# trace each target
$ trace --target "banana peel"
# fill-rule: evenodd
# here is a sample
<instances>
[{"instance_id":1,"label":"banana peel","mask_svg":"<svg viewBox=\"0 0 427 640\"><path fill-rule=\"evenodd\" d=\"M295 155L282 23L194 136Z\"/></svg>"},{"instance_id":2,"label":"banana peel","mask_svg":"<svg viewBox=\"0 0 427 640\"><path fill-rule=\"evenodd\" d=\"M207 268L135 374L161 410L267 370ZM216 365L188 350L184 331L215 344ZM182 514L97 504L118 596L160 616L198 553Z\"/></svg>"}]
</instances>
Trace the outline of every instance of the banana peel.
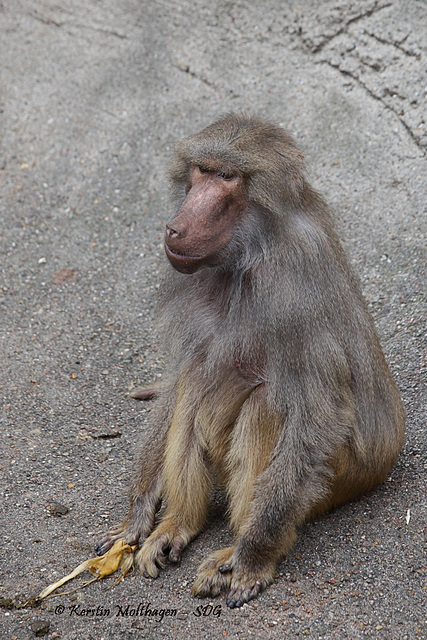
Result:
<instances>
[{"instance_id":1,"label":"banana peel","mask_svg":"<svg viewBox=\"0 0 427 640\"><path fill-rule=\"evenodd\" d=\"M58 588L84 571L89 570L91 574L95 577L82 585L85 586L90 583L104 578L120 570L120 574L112 586L118 584L127 574L133 568L134 554L138 545L129 545L123 540L118 540L104 555L87 560L81 564L69 574L58 581L45 588L39 595L37 600L41 600L45 598ZM65 594L56 594L60 596Z\"/></svg>"}]
</instances>

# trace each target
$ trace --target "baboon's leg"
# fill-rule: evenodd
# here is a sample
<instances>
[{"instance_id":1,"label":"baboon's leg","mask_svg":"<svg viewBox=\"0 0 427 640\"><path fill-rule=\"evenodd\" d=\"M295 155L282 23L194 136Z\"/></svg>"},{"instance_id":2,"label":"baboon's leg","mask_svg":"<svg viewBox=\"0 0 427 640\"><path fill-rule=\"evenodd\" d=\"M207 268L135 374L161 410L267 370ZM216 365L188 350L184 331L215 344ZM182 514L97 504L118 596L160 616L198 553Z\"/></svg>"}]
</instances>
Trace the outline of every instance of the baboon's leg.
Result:
<instances>
[{"instance_id":1,"label":"baboon's leg","mask_svg":"<svg viewBox=\"0 0 427 640\"><path fill-rule=\"evenodd\" d=\"M233 428L226 464L229 480L227 488L231 524L237 535L247 524L254 495L254 486L259 475L269 466L273 449L276 445L283 427L283 421L277 416L268 411L265 400L265 388L261 386L254 390L244 404ZM233 556L234 547L229 547L210 554L200 566L193 588L193 594L201 597L210 595L214 596L230 586L232 579L232 571L221 572L220 567L227 564ZM261 579L260 585L256 584L254 588L258 592L273 580L274 566L272 572L267 571Z\"/></svg>"},{"instance_id":2,"label":"baboon's leg","mask_svg":"<svg viewBox=\"0 0 427 640\"><path fill-rule=\"evenodd\" d=\"M142 572L154 577L158 574L158 567L164 564L165 550L169 548L169 559L175 562L179 560L181 551L201 529L205 521L207 506L212 484L211 475L212 468L219 472L219 476L227 475L228 471L224 462L233 425L242 407L256 385L249 383L234 367L222 372L219 380L201 381L199 371L196 367L181 376L178 387L177 402L167 439L164 469L165 495L167 506L162 520L137 554L137 561Z\"/></svg>"}]
</instances>

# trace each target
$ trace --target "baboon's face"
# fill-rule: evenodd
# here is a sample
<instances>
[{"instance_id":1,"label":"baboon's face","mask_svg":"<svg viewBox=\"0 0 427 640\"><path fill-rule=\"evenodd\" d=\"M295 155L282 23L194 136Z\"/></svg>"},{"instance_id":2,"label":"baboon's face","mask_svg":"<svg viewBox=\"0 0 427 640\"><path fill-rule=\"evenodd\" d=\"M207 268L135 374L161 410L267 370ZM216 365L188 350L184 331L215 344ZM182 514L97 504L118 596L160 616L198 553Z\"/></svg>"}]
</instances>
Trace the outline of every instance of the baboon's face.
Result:
<instances>
[{"instance_id":1,"label":"baboon's face","mask_svg":"<svg viewBox=\"0 0 427 640\"><path fill-rule=\"evenodd\" d=\"M194 166L191 170L190 178L186 188L186 199L174 218L166 225L165 240L165 249L167 257L174 268L185 274L192 274L202 267L218 266L224 258L224 251L232 238L235 228L247 209L248 205L243 178L235 172L199 166Z\"/></svg>"}]
</instances>

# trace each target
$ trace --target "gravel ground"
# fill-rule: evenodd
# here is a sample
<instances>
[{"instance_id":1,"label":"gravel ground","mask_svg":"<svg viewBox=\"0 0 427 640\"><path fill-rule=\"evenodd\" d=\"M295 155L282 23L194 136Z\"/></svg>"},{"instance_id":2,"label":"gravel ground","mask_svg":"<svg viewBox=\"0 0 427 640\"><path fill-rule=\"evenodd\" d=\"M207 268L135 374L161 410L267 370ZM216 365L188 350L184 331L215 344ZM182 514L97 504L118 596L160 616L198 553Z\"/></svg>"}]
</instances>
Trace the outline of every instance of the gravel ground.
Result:
<instances>
[{"instance_id":1,"label":"gravel ground","mask_svg":"<svg viewBox=\"0 0 427 640\"><path fill-rule=\"evenodd\" d=\"M53 639L216 638L427 639L426 596L427 452L425 434L425 269L426 191L427 3L422 0L297 1L261 0L224 1L114 0L1 0L0 5L0 142L1 232L0 295L1 457L0 638L7 640L36 637L36 632ZM211 524L185 552L181 566L167 568L156 582L134 574L109 591L100 582L32 608L28 600L90 556L100 533L124 517L134 448L150 408L127 397L132 385L160 377L163 366L156 344L155 296L163 261L162 239L164 222L169 216L165 171L174 142L233 109L251 109L284 125L295 135L310 164L312 181L332 205L347 251L361 279L389 361L403 395L408 416L407 439L401 455L387 482L369 495L305 527L291 556L279 566L277 582L256 601L238 610L229 611L221 597L211 603L192 599L190 589L197 565L207 553L231 541L220 495L213 499ZM70 509L56 518L52 502Z\"/></svg>"}]
</instances>

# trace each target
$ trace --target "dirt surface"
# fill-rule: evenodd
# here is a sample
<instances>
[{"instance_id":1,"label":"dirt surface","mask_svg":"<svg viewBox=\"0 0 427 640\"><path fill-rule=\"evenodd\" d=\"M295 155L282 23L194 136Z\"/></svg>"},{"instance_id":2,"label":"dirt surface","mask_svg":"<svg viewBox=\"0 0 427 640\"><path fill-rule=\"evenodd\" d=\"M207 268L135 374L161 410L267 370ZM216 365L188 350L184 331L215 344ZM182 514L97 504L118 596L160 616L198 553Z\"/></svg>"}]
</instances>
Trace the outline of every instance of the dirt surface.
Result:
<instances>
[{"instance_id":1,"label":"dirt surface","mask_svg":"<svg viewBox=\"0 0 427 640\"><path fill-rule=\"evenodd\" d=\"M1 454L0 639L36 638L36 633L63 639L206 638L426 639L426 533L427 457L425 431L425 325L426 133L427 65L427 3L421 0L298 1L248 0L237 2L145 0L4 0L0 2L1 242L0 282ZM100 582L32 608L21 604L89 557L100 533L124 518L135 443L150 409L126 396L132 385L160 377L163 365L156 346L155 296L164 259L162 246L163 224L169 216L165 171L174 142L233 109L252 109L288 127L305 151L314 185L325 195L337 217L345 247L361 279L389 362L403 395L408 415L407 442L387 482L369 495L305 527L291 556L278 567L277 581L257 600L239 610L228 610L223 599L199 602L189 594L197 565L207 553L232 541L220 496L213 501L210 526L188 548L179 567L168 567L155 582L134 574L109 591ZM54 502L69 509L56 517Z\"/></svg>"}]
</instances>

